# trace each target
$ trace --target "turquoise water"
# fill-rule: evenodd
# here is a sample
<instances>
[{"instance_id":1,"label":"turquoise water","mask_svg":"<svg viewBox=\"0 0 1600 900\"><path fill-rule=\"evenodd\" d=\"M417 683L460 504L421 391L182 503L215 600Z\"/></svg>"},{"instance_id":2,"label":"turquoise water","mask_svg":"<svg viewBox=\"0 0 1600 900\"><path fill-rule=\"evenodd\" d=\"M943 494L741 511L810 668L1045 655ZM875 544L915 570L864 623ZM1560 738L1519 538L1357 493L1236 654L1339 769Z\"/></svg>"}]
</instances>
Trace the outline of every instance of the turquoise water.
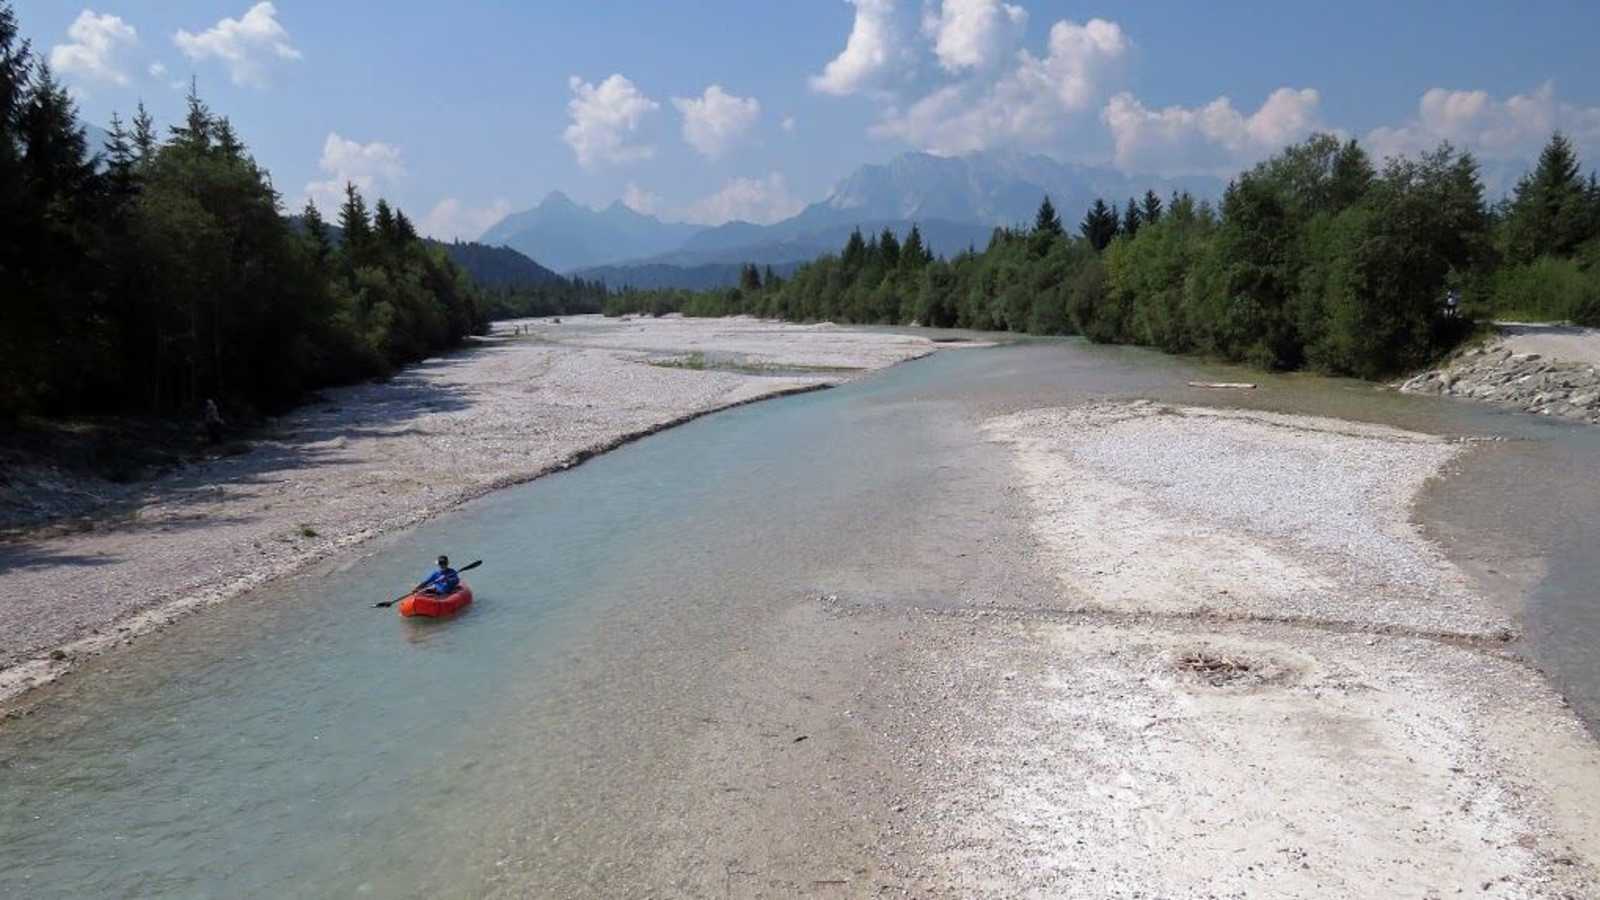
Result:
<instances>
[{"instance_id":1,"label":"turquoise water","mask_svg":"<svg viewBox=\"0 0 1600 900\"><path fill-rule=\"evenodd\" d=\"M643 879L637 858L651 841L648 787L673 778L671 751L690 739L721 659L786 603L841 586L884 603L961 603L948 587L979 565L953 549L988 533L986 514L1006 489L1006 472L972 426L992 413L1101 396L1153 396L1214 402L1224 398L1183 388L1185 379L1228 374L1139 351L1097 348L1070 341L947 352L839 388L727 411L630 445L568 472L499 493L387 541L341 568L297 577L196 616L126 652L104 656L46 693L37 713L0 729L0 896L473 896L508 865L547 886ZM1591 433L1457 403L1377 393L1360 383L1297 377L1265 380L1262 390L1229 402L1382 421L1446 433L1512 435L1511 449L1474 464L1482 502L1466 487L1435 504L1469 543L1516 531L1551 556L1551 576L1532 600L1531 643L1590 713L1599 708L1593 524L1600 506L1590 483L1600 451ZM453 622L417 622L370 606L415 582L438 552L487 562L468 576L478 602ZM1534 467L1548 482L1547 497L1520 490L1505 475Z\"/></svg>"}]
</instances>

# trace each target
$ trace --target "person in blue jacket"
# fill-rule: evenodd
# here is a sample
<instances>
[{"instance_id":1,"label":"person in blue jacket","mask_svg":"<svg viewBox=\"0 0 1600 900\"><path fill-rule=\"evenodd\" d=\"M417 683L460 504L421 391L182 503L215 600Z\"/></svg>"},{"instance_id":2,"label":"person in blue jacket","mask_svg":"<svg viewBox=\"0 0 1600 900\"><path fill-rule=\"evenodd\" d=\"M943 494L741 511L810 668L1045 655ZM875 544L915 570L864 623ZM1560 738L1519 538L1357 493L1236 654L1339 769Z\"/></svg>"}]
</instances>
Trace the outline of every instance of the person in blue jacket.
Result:
<instances>
[{"instance_id":1,"label":"person in blue jacket","mask_svg":"<svg viewBox=\"0 0 1600 900\"><path fill-rule=\"evenodd\" d=\"M421 590L425 592L442 596L451 594L460 586L460 579L458 573L449 566L448 556L442 555L437 558L437 569L424 580Z\"/></svg>"}]
</instances>

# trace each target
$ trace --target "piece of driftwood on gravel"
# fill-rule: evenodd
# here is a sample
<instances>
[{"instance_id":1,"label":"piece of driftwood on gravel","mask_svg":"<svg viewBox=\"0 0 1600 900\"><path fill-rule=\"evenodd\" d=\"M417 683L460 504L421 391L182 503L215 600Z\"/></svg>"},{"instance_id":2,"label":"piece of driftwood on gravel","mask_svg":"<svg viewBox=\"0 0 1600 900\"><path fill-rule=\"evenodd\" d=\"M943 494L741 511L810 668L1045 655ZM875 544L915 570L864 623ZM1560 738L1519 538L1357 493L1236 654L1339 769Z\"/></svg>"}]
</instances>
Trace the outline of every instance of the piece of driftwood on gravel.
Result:
<instances>
[{"instance_id":1,"label":"piece of driftwood on gravel","mask_svg":"<svg viewBox=\"0 0 1600 900\"><path fill-rule=\"evenodd\" d=\"M1234 382L1214 382L1188 381L1188 386L1193 387L1217 389L1254 389L1258 386L1254 383Z\"/></svg>"}]
</instances>

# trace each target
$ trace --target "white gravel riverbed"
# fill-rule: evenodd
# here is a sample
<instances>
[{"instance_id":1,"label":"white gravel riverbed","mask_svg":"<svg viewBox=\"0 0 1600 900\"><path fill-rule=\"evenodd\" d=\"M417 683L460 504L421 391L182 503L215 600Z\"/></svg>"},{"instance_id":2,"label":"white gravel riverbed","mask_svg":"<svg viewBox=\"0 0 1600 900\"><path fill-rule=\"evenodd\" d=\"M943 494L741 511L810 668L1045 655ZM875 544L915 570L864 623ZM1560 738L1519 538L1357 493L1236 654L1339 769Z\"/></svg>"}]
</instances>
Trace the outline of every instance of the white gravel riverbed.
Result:
<instances>
[{"instance_id":1,"label":"white gravel riverbed","mask_svg":"<svg viewBox=\"0 0 1600 900\"><path fill-rule=\"evenodd\" d=\"M1065 590L1082 605L1120 610L1171 613L1207 612L1378 625L1431 633L1490 635L1512 628L1511 616L1477 595L1462 574L1410 522L1410 500L1460 452L1461 444L1397 429L1310 417L1136 403L1032 411L989 422L990 438L1015 445L1018 476L1037 512L1039 537L1054 559Z\"/></svg>"},{"instance_id":2,"label":"white gravel riverbed","mask_svg":"<svg viewBox=\"0 0 1600 900\"><path fill-rule=\"evenodd\" d=\"M1037 540L1066 600L1023 609L931 616L913 625L892 702L910 707L891 747L919 785L903 826L916 867L902 872L916 896L976 897L1571 898L1600 896L1600 749L1559 696L1497 636L1514 618L1486 600L1411 523L1410 502L1424 482L1445 472L1458 447L1428 435L1335 420L1133 402L1035 410L988 420L988 437L1011 448L1014 473Z\"/></svg>"},{"instance_id":3,"label":"white gravel riverbed","mask_svg":"<svg viewBox=\"0 0 1600 900\"><path fill-rule=\"evenodd\" d=\"M85 484L83 490L135 499L108 506L90 531L0 543L0 564L9 588L0 598L0 701L59 675L80 657L160 627L191 608L220 601L388 532L407 527L494 489L533 479L621 441L706 412L778 394L824 386L931 352L935 345L920 337L819 325L801 326L747 319L606 319L593 317L503 323L471 349L409 367L387 383L336 389L251 436L249 452L192 466L131 491ZM746 362L741 369L667 367L651 363L696 353Z\"/></svg>"}]
</instances>

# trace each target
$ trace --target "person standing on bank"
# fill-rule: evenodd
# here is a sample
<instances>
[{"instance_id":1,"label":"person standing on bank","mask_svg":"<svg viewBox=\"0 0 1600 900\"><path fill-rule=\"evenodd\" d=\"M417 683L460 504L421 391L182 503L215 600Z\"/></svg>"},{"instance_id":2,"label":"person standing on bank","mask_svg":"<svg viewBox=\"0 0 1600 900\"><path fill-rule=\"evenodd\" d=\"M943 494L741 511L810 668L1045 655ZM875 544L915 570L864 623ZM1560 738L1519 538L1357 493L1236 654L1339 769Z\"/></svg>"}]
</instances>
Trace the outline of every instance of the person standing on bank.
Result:
<instances>
[{"instance_id":1,"label":"person standing on bank","mask_svg":"<svg viewBox=\"0 0 1600 900\"><path fill-rule=\"evenodd\" d=\"M217 404L213 398L207 398L204 405L203 414L203 422L208 441L212 445L221 444L225 423L220 414Z\"/></svg>"}]
</instances>

